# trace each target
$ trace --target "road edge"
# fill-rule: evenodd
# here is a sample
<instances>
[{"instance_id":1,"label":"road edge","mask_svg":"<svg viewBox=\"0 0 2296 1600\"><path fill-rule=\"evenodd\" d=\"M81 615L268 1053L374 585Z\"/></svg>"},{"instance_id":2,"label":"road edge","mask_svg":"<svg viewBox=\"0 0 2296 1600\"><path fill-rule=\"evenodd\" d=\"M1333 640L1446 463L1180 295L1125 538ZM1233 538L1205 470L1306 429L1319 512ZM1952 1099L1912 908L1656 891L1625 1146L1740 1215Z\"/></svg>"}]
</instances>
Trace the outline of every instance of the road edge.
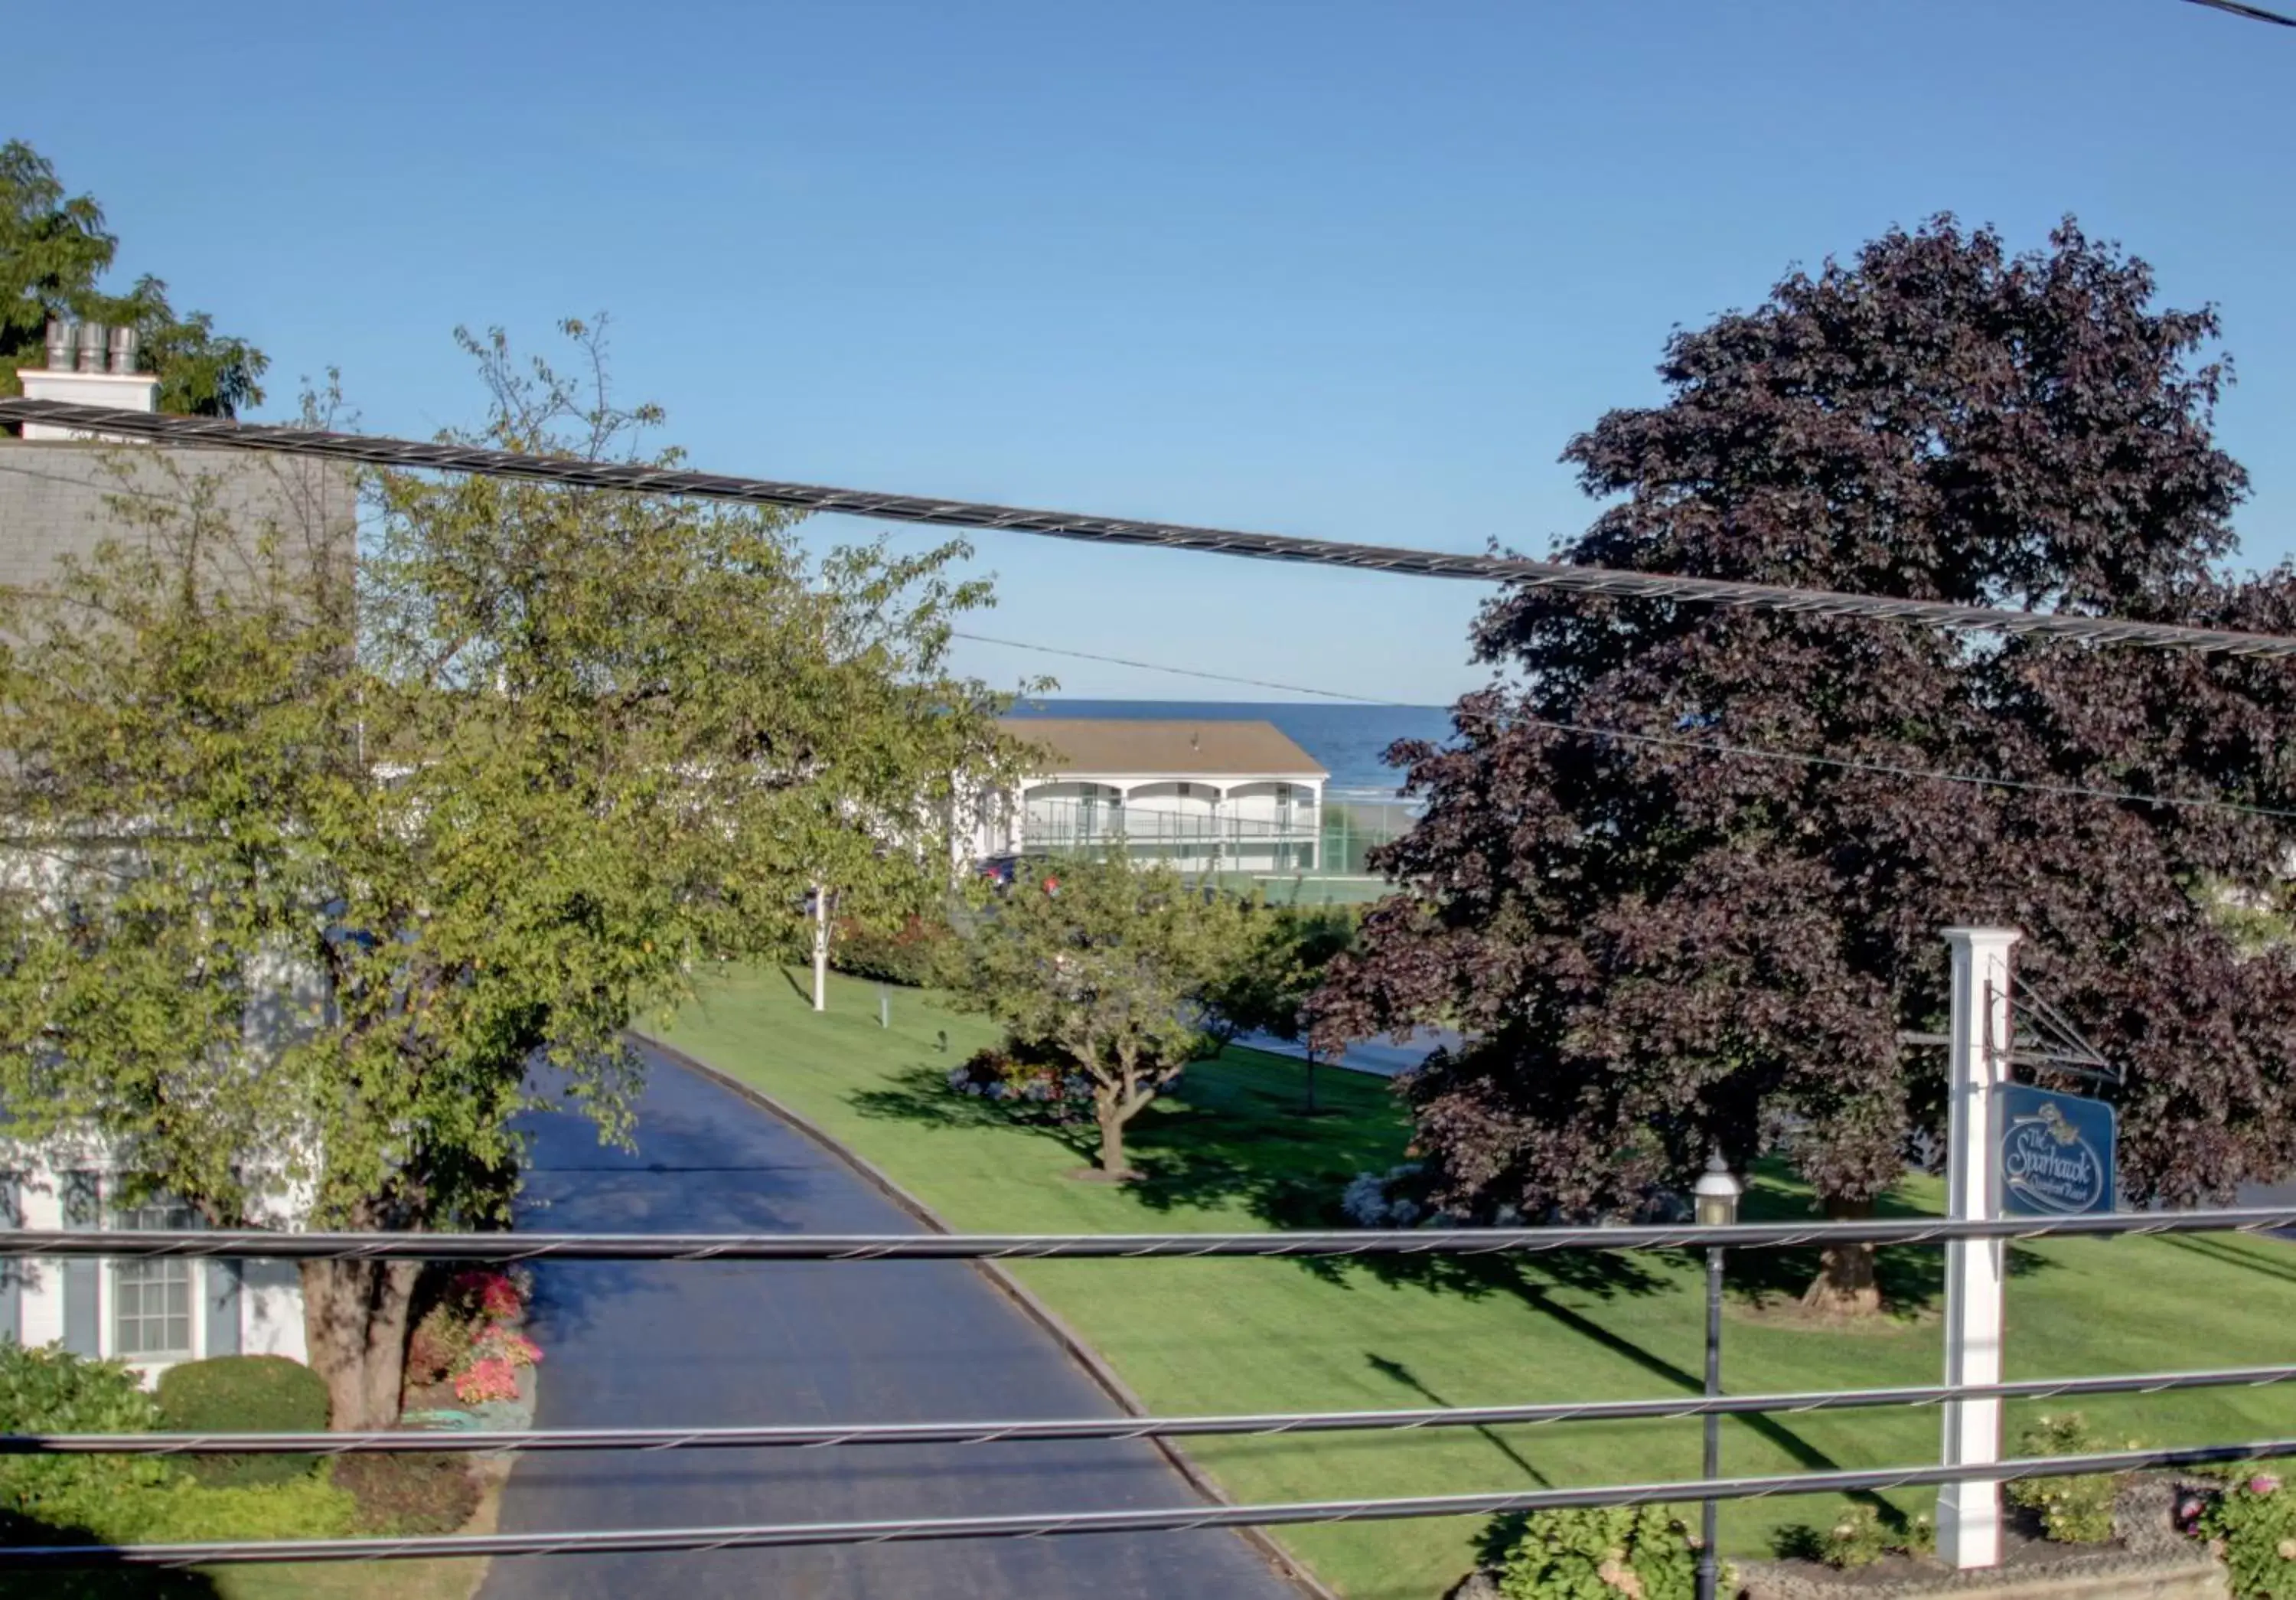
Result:
<instances>
[{"instance_id":1,"label":"road edge","mask_svg":"<svg viewBox=\"0 0 2296 1600\"><path fill-rule=\"evenodd\" d=\"M644 1030L631 1026L624 1033L637 1043L787 1123L847 1167L931 1233L948 1234L957 1231L888 1174L809 1119L776 1098ZM1125 1415L1136 1417L1149 1415L1144 1404L1114 1370L1062 1317L998 1262L976 1259L969 1263L1046 1332ZM1266 1531L1253 1527L1234 1530L1283 1578L1314 1600L1341 1599ZM1215 1479L1172 1440L1152 1437L1149 1441L1192 1489L1214 1505L1234 1505Z\"/></svg>"}]
</instances>

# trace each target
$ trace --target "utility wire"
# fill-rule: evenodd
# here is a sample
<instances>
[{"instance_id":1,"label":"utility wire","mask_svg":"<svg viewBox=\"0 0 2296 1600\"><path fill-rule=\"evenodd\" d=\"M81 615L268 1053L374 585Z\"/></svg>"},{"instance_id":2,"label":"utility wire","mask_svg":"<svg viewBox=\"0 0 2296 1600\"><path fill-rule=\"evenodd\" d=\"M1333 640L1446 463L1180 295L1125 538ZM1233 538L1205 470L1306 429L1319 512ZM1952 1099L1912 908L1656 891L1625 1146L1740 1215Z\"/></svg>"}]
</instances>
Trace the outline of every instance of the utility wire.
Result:
<instances>
[{"instance_id":1,"label":"utility wire","mask_svg":"<svg viewBox=\"0 0 2296 1600\"><path fill-rule=\"evenodd\" d=\"M2296 1227L2296 1206L1994 1218L1913 1218L1841 1222L1638 1225L1160 1234L589 1234L201 1230L0 1229L0 1258L478 1260L491 1263L546 1259L619 1260L818 1260L1168 1258L1326 1258L1828 1246L1849 1243L1921 1244L1960 1240L2272 1232Z\"/></svg>"},{"instance_id":2,"label":"utility wire","mask_svg":"<svg viewBox=\"0 0 2296 1600\"><path fill-rule=\"evenodd\" d=\"M2190 798L1960 773L1769 748L1738 745L1692 737L1637 733L1552 719L1517 716L1513 722L1570 735L1675 749L1734 759L1796 763L1905 779L1984 787L2128 804L2218 810L2296 821L2296 809L2257 806L2211 797ZM1218 682L1322 696L1359 703L1414 710L1425 710L1410 702L1022 642L955 630L952 637L976 643Z\"/></svg>"},{"instance_id":3,"label":"utility wire","mask_svg":"<svg viewBox=\"0 0 2296 1600\"><path fill-rule=\"evenodd\" d=\"M1416 576L1467 579L1633 598L1690 602L1789 614L1903 620L1942 628L2277 659L2296 657L2296 636L1859 595L1777 585L1636 572L1509 556L1460 554L786 482L729 475L201 417L177 416L39 400L0 399L0 420L45 423L89 431L168 442L272 451L386 467L480 474L594 489L679 496L947 527L1015 532L1105 545L1170 548Z\"/></svg>"},{"instance_id":4,"label":"utility wire","mask_svg":"<svg viewBox=\"0 0 2296 1600\"><path fill-rule=\"evenodd\" d=\"M226 1564L816 1547L1280 1526L1534 1512L1576 1507L1682 1504L1705 1499L1749 1499L1786 1495L1872 1493L1905 1488L2005 1479L2120 1473L2152 1468L2225 1465L2296 1455L2296 1439L2285 1438L2210 1446L2011 1459L1997 1462L1820 1472L1572 1488L1296 1503L1200 1506L1033 1514L473 1535L225 1541L157 1545L0 1546L0 1568L184 1567Z\"/></svg>"},{"instance_id":5,"label":"utility wire","mask_svg":"<svg viewBox=\"0 0 2296 1600\"><path fill-rule=\"evenodd\" d=\"M2188 0L2188 2L2248 20L2290 28L2296 28L2296 19L2254 4L2245 4L2243 0Z\"/></svg>"},{"instance_id":6,"label":"utility wire","mask_svg":"<svg viewBox=\"0 0 2296 1600\"><path fill-rule=\"evenodd\" d=\"M2092 1377L2035 1379L1993 1384L1928 1385L1855 1390L1318 1413L1183 1416L1136 1416L886 1424L448 1432L406 1429L360 1432L179 1432L0 1434L0 1456L244 1454L487 1453L988 1444L1380 1431L1677 1419L1712 1415L1796 1414L1833 1409L1925 1406L1980 1399L2032 1399L2106 1394L2152 1394L2207 1388L2259 1387L2296 1380L2296 1366L2280 1366Z\"/></svg>"}]
</instances>

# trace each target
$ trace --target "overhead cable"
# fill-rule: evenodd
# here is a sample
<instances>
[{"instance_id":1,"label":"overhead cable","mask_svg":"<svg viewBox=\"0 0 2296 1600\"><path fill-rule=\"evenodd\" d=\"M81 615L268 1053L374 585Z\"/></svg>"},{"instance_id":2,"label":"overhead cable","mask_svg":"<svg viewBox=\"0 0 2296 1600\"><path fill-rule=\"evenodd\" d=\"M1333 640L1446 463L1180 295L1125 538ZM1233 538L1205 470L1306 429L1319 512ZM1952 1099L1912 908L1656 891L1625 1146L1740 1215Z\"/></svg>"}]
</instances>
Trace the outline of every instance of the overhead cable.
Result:
<instances>
[{"instance_id":1,"label":"overhead cable","mask_svg":"<svg viewBox=\"0 0 2296 1600\"><path fill-rule=\"evenodd\" d=\"M0 1258L199 1259L478 1260L861 1260L1160 1258L1328 1258L1436 1255L1542 1254L1558 1251L1833 1246L1851 1243L1918 1244L1960 1240L2270 1232L2296 1227L2296 1206L1987 1218L1913 1218L1810 1223L1660 1224L1275 1232L1129 1234L714 1234L308 1232L240 1229L189 1230L0 1229Z\"/></svg>"},{"instance_id":2,"label":"overhead cable","mask_svg":"<svg viewBox=\"0 0 2296 1600\"><path fill-rule=\"evenodd\" d=\"M1758 746L1747 746L1682 735L1654 734L1546 718L1510 714L1509 722L1590 739L1682 750L1730 759L1788 762L1913 780L1992 788L2126 804L2217 810L2296 820L2296 809L2256 806L2216 797L2186 797L1961 773ZM950 636L970 642L1231 684L1317 695L1358 703L1411 710L1431 709L1409 702L1051 646L954 630Z\"/></svg>"},{"instance_id":3,"label":"overhead cable","mask_svg":"<svg viewBox=\"0 0 2296 1600\"><path fill-rule=\"evenodd\" d=\"M1924 1406L1977 1399L2026 1399L2266 1385L2296 1381L2296 1365L2089 1377L2035 1379L1993 1384L1922 1385L1857 1390L1290 1414L669 1428L192 1433L186 1432L0 1434L0 1456L86 1454L172 1456L226 1451L240 1454L486 1453L957 1445L1387 1431L1688 1418L1710 1415L1798 1414L1822 1410Z\"/></svg>"},{"instance_id":4,"label":"overhead cable","mask_svg":"<svg viewBox=\"0 0 2296 1600\"><path fill-rule=\"evenodd\" d=\"M1999 1462L1833 1471L1571 1488L1275 1504L1224 1505L1008 1515L523 1533L127 1545L0 1546L0 1568L184 1567L228 1564L791 1547L1263 1527L1538 1512L1578 1507L1678 1504L1704 1499L1749 1499L1785 1495L1875 1493L1913 1487L2013 1478L2055 1477L2239 1463L2296 1455L2296 1438L2221 1445L2009 1459Z\"/></svg>"},{"instance_id":5,"label":"overhead cable","mask_svg":"<svg viewBox=\"0 0 2296 1600\"><path fill-rule=\"evenodd\" d=\"M37 423L173 444L272 451L390 468L427 470L525 480L573 488L676 496L962 529L1007 531L1111 546L1158 547L1432 578L1459 578L1604 595L1687 602L1797 615L1901 620L1948 629L2279 659L2296 656L2296 637L2135 620L1858 595L1780 585L1636 572L1513 556L1463 554L788 482L693 471L284 426L11 398L0 400L0 420Z\"/></svg>"},{"instance_id":6,"label":"overhead cable","mask_svg":"<svg viewBox=\"0 0 2296 1600\"><path fill-rule=\"evenodd\" d=\"M2189 3L2220 11L2243 19L2290 28L2296 28L2296 18L2247 3L2243 0L2188 0Z\"/></svg>"}]
</instances>

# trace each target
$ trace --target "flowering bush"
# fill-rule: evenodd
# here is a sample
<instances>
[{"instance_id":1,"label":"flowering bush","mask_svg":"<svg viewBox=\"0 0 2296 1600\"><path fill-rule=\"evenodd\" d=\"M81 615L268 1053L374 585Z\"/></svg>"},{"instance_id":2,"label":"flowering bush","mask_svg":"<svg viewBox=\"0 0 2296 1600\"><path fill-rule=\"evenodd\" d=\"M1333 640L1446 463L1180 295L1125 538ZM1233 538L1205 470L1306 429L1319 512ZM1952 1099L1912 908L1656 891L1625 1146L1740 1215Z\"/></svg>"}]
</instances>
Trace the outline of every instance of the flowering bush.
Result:
<instances>
[{"instance_id":1,"label":"flowering bush","mask_svg":"<svg viewBox=\"0 0 2296 1600\"><path fill-rule=\"evenodd\" d=\"M449 1382L457 1399L469 1405L517 1398L519 1369L538 1364L542 1353L534 1342L518 1330L532 1297L532 1279L524 1268L504 1270L481 1268L461 1271L447 1281L439 1298L417 1325L408 1348L408 1376L416 1383Z\"/></svg>"},{"instance_id":2,"label":"flowering bush","mask_svg":"<svg viewBox=\"0 0 2296 1600\"><path fill-rule=\"evenodd\" d=\"M2038 1513L2047 1538L2070 1543L2103 1543L2114 1537L2113 1511L2127 1473L2014 1480L2005 1487L2011 1503ZM2044 1416L2021 1437L2019 1453L2029 1456L2085 1455L2122 1448L2141 1448L2139 1440L2115 1441L2092 1432L2081 1413Z\"/></svg>"},{"instance_id":3,"label":"flowering bush","mask_svg":"<svg viewBox=\"0 0 2296 1600\"><path fill-rule=\"evenodd\" d=\"M2284 1489L2277 1474L2260 1471L2232 1482L2193 1519L2226 1563L2234 1594L2242 1600L2296 1600L2296 1494Z\"/></svg>"},{"instance_id":4,"label":"flowering bush","mask_svg":"<svg viewBox=\"0 0 2296 1600\"><path fill-rule=\"evenodd\" d=\"M1046 1107L1057 1114L1075 1113L1090 1105L1093 1087L1088 1077L1069 1071L1067 1059L1054 1048L1009 1039L999 1046L983 1048L946 1076L949 1087L959 1094L1012 1103L1021 1103Z\"/></svg>"},{"instance_id":5,"label":"flowering bush","mask_svg":"<svg viewBox=\"0 0 2296 1600\"><path fill-rule=\"evenodd\" d=\"M537 1344L528 1337L503 1325L496 1324L488 1326L480 1333L472 1347L474 1360L505 1362L514 1368L537 1365L542 1358L542 1352Z\"/></svg>"},{"instance_id":6,"label":"flowering bush","mask_svg":"<svg viewBox=\"0 0 2296 1600\"><path fill-rule=\"evenodd\" d=\"M1885 1519L1877 1506L1863 1504L1850 1506L1817 1539L1819 1557L1827 1564L1843 1570L1869 1565L1890 1555L1924 1555L1934 1551L1935 1530L1928 1515L1918 1515L1908 1522L1892 1522Z\"/></svg>"},{"instance_id":7,"label":"flowering bush","mask_svg":"<svg viewBox=\"0 0 2296 1600\"><path fill-rule=\"evenodd\" d=\"M1426 1182L1422 1163L1412 1161L1392 1167L1385 1172L1362 1171L1349 1184L1341 1199L1341 1210L1349 1222L1365 1228L1400 1228L1412 1227L1431 1215L1431 1208L1423 1202Z\"/></svg>"},{"instance_id":8,"label":"flowering bush","mask_svg":"<svg viewBox=\"0 0 2296 1600\"><path fill-rule=\"evenodd\" d=\"M454 1392L465 1405L515 1399L520 1392L517 1367L504 1357L490 1356L474 1359L454 1380Z\"/></svg>"},{"instance_id":9,"label":"flowering bush","mask_svg":"<svg viewBox=\"0 0 2296 1600\"><path fill-rule=\"evenodd\" d=\"M450 1283L449 1298L475 1318L514 1322L524 1316L529 1294L506 1273L486 1268L460 1273Z\"/></svg>"}]
</instances>

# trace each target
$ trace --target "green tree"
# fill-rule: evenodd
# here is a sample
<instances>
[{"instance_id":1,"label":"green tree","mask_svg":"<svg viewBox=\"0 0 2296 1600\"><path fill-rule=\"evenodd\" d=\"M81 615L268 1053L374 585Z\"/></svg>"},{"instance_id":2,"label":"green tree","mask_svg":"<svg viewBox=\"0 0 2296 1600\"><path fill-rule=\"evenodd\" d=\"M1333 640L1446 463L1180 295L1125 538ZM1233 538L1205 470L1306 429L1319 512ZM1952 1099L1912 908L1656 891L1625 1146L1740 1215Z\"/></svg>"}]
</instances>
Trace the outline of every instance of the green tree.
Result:
<instances>
[{"instance_id":1,"label":"green tree","mask_svg":"<svg viewBox=\"0 0 2296 1600\"><path fill-rule=\"evenodd\" d=\"M1224 1046L1243 1033L1263 1033L1293 1044L1308 1037L1311 1020L1308 1006L1332 959L1353 945L1357 917L1346 908L1256 905L1239 957L1208 990L1204 998L1206 1029ZM1306 1110L1315 1114L1317 1050L1310 1038L1307 1048Z\"/></svg>"},{"instance_id":2,"label":"green tree","mask_svg":"<svg viewBox=\"0 0 2296 1600\"><path fill-rule=\"evenodd\" d=\"M999 1022L1016 1043L1055 1051L1069 1070L1090 1081L1103 1173L1112 1178L1130 1175L1123 1141L1126 1125L1203 1052L1202 1016L1207 996L1232 972L1248 941L1247 911L1234 897L1190 887L1168 866L1141 865L1113 856L1062 861L1050 888L1021 881L984 907L952 951L947 976L957 1005Z\"/></svg>"},{"instance_id":3,"label":"green tree","mask_svg":"<svg viewBox=\"0 0 2296 1600\"><path fill-rule=\"evenodd\" d=\"M997 701L944 669L951 620L988 596L948 571L960 545L898 557L873 546L809 558L782 513L485 479L377 477L360 563L307 559L291 529L235 525L196 481L176 496L121 497L125 535L0 620L0 744L12 753L0 783L13 852L0 928L0 1095L26 1137L94 1124L131 1168L228 1226L300 1211L316 1227L367 1230L485 1227L504 1221L523 1153L514 1114L551 1103L625 1135L639 1068L621 1033L636 1014L674 1005L719 959L797 948L805 887L817 878L853 886L856 910L924 906L947 891L950 827L975 776L998 772ZM340 1261L305 1266L306 1335L339 1428L388 1423L400 1397L411 1266ZM499 335L470 341L493 396L483 443L505 447L623 458L652 412L620 412L541 365L520 366Z\"/></svg>"},{"instance_id":4,"label":"green tree","mask_svg":"<svg viewBox=\"0 0 2296 1600\"><path fill-rule=\"evenodd\" d=\"M244 340L217 334L207 313L178 313L171 307L164 281L146 274L124 294L105 293L98 285L114 264L119 240L106 227L102 209L91 195L69 195L50 162L23 141L0 144L0 396L20 393L17 369L45 365L45 324L58 316L138 330L141 364L160 378L159 406L164 412L230 416L264 398L259 381L268 365L267 357Z\"/></svg>"}]
</instances>

